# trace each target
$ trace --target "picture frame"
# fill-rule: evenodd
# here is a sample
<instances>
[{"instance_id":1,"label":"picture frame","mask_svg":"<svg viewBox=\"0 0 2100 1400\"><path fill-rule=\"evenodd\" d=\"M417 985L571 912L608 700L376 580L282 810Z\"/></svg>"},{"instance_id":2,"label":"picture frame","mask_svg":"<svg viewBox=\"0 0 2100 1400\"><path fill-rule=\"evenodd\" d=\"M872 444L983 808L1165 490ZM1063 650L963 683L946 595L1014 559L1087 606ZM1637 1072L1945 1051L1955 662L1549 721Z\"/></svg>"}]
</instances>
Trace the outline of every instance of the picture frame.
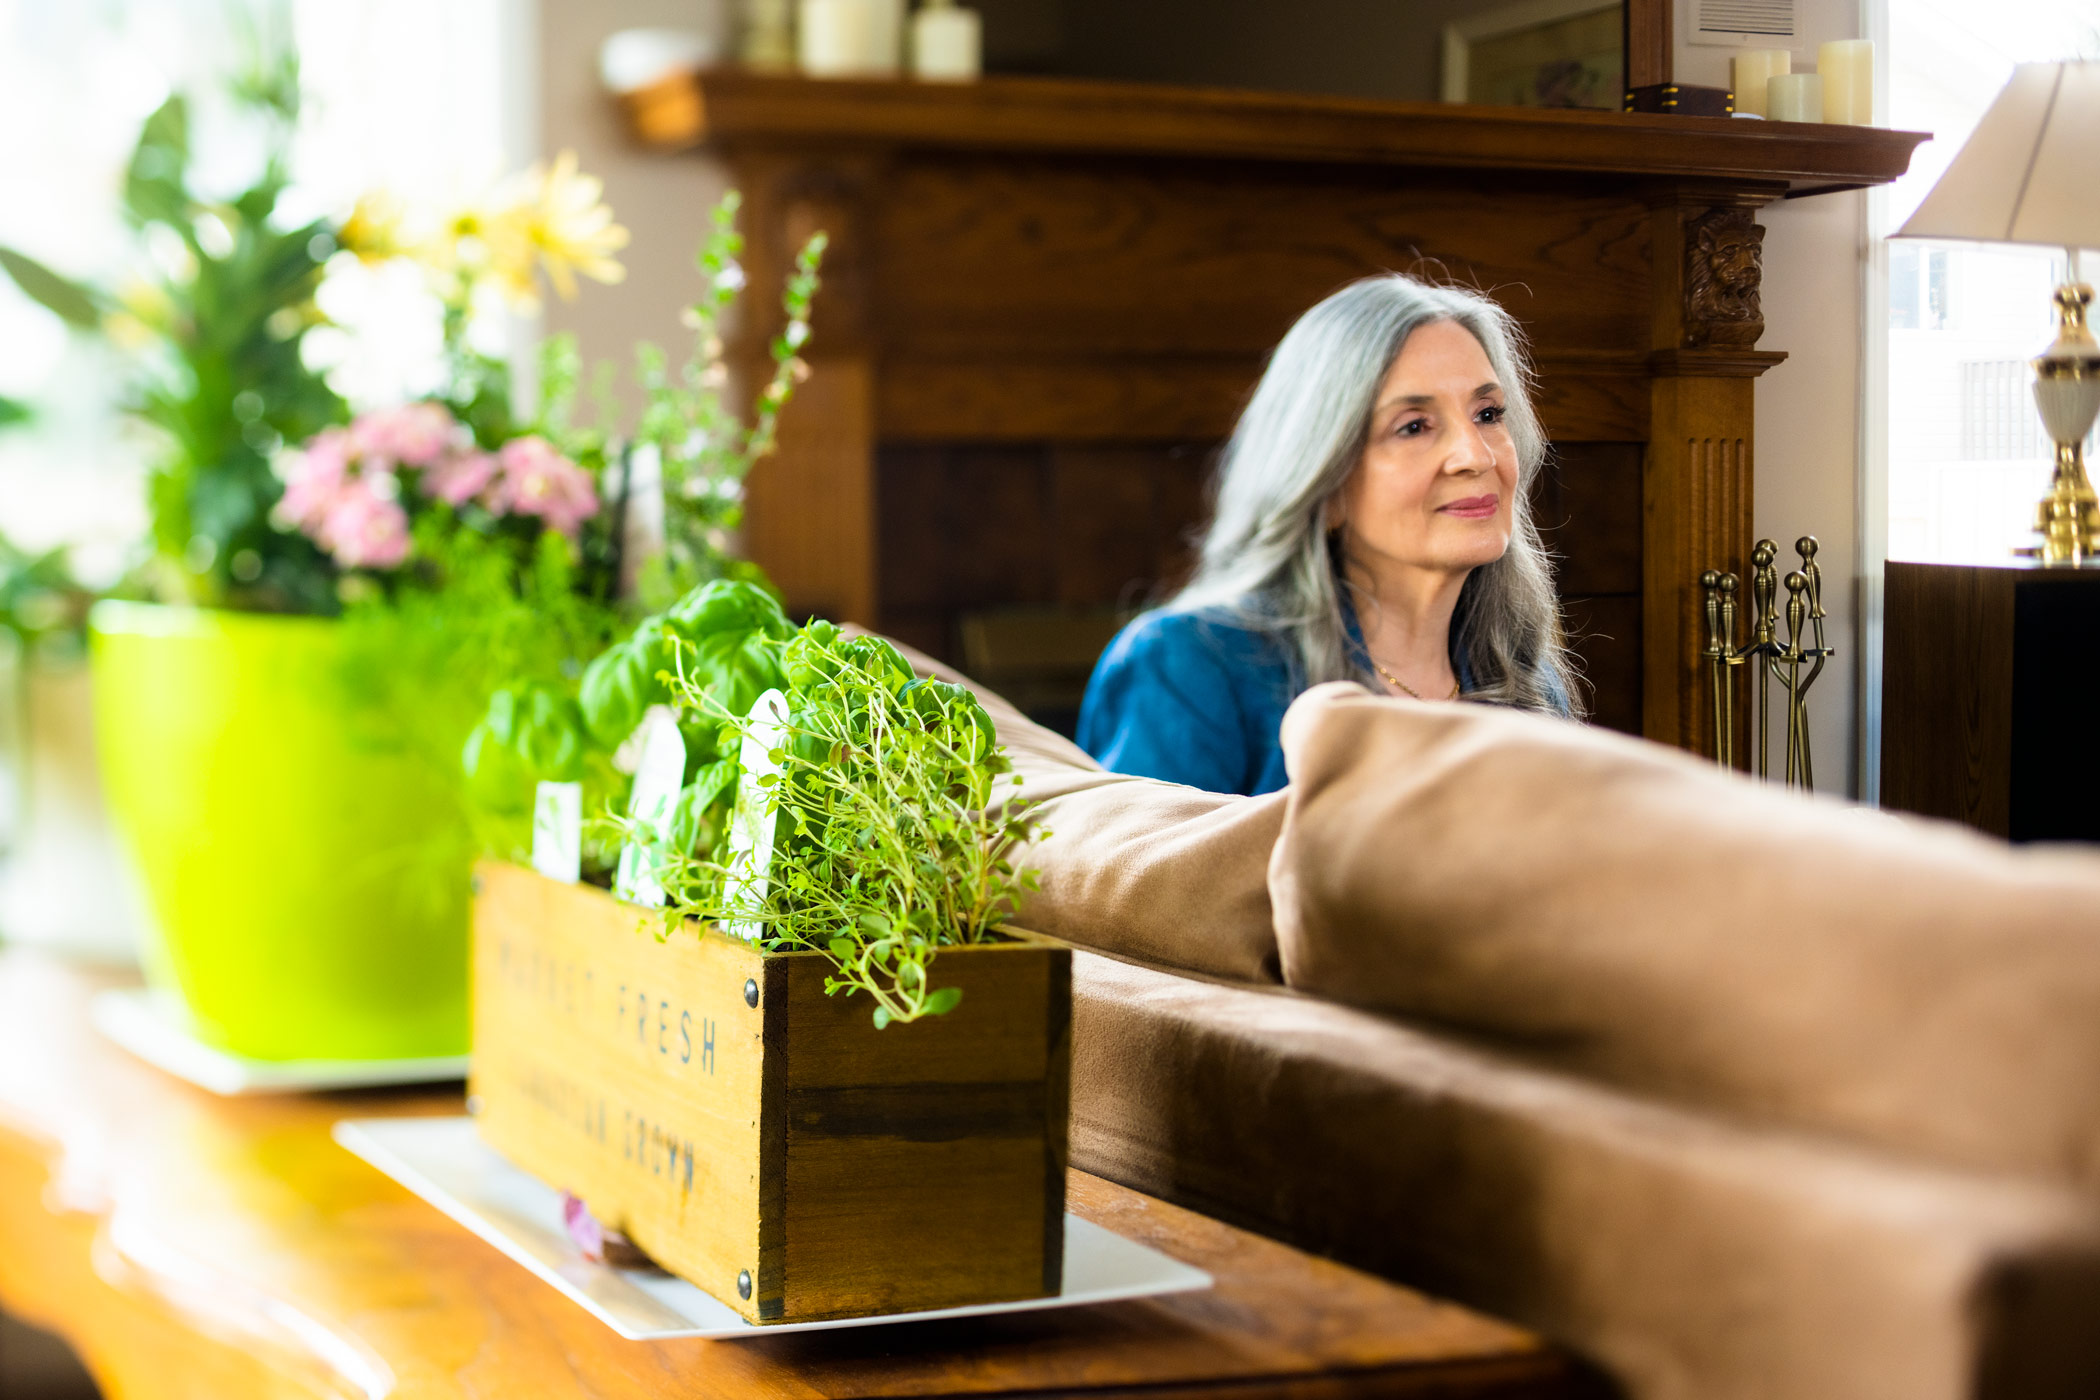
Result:
<instances>
[{"instance_id":1,"label":"picture frame","mask_svg":"<svg viewBox=\"0 0 2100 1400\"><path fill-rule=\"evenodd\" d=\"M1440 97L1445 102L1619 110L1626 83L1624 0L1519 0L1469 15L1443 25Z\"/></svg>"}]
</instances>

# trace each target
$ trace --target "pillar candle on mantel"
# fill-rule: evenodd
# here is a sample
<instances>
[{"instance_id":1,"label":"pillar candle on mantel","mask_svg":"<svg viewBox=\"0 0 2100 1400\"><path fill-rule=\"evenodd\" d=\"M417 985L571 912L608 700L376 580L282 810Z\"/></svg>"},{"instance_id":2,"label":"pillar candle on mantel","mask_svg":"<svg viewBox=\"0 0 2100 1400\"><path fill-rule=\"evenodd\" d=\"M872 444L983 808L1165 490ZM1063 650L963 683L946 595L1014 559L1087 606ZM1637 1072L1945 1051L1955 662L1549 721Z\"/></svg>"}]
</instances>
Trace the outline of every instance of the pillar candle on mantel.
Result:
<instances>
[{"instance_id":1,"label":"pillar candle on mantel","mask_svg":"<svg viewBox=\"0 0 2100 1400\"><path fill-rule=\"evenodd\" d=\"M1767 116L1769 120L1820 123L1823 116L1823 99L1822 80L1819 74L1789 74L1772 76L1767 83Z\"/></svg>"},{"instance_id":2,"label":"pillar candle on mantel","mask_svg":"<svg viewBox=\"0 0 2100 1400\"><path fill-rule=\"evenodd\" d=\"M905 0L872 0L874 19L870 39L870 57L871 71L886 75L897 74L902 67L906 27Z\"/></svg>"},{"instance_id":3,"label":"pillar candle on mantel","mask_svg":"<svg viewBox=\"0 0 2100 1400\"><path fill-rule=\"evenodd\" d=\"M981 21L976 11L957 7L952 0L927 0L913 18L912 65L914 74L921 79L945 81L970 81L981 74Z\"/></svg>"},{"instance_id":4,"label":"pillar candle on mantel","mask_svg":"<svg viewBox=\"0 0 2100 1400\"><path fill-rule=\"evenodd\" d=\"M1822 121L1833 124L1871 125L1873 118L1873 43L1868 40L1842 40L1823 43L1818 50L1817 71L1822 80Z\"/></svg>"},{"instance_id":5,"label":"pillar candle on mantel","mask_svg":"<svg viewBox=\"0 0 2100 1400\"><path fill-rule=\"evenodd\" d=\"M1785 49L1744 50L1733 58L1733 85L1736 112L1767 117L1767 83L1772 76L1788 74L1791 70L1791 52Z\"/></svg>"},{"instance_id":6,"label":"pillar candle on mantel","mask_svg":"<svg viewBox=\"0 0 2100 1400\"><path fill-rule=\"evenodd\" d=\"M876 0L801 0L797 49L799 65L804 73L818 77L865 76L877 71L874 54L878 17Z\"/></svg>"},{"instance_id":7,"label":"pillar candle on mantel","mask_svg":"<svg viewBox=\"0 0 2100 1400\"><path fill-rule=\"evenodd\" d=\"M794 37L793 0L746 0L740 57L746 66L763 71L785 71L795 67L797 60Z\"/></svg>"}]
</instances>

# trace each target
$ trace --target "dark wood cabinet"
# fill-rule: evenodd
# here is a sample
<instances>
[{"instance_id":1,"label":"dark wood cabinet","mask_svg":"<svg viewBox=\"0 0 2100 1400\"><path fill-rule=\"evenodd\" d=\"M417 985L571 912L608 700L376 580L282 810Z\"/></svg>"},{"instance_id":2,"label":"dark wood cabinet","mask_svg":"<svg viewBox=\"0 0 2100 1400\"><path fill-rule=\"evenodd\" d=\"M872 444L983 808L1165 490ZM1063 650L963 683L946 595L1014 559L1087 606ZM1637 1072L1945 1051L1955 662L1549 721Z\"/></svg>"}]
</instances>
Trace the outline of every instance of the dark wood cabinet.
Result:
<instances>
[{"instance_id":1,"label":"dark wood cabinet","mask_svg":"<svg viewBox=\"0 0 2100 1400\"><path fill-rule=\"evenodd\" d=\"M2095 700L2100 694L2100 569L2045 568L2015 561L1988 565L1891 562L1886 570L1882 715L1881 800L1884 807L1951 819L2012 840L2100 840L2100 793L2096 793L2093 769Z\"/></svg>"}]
</instances>

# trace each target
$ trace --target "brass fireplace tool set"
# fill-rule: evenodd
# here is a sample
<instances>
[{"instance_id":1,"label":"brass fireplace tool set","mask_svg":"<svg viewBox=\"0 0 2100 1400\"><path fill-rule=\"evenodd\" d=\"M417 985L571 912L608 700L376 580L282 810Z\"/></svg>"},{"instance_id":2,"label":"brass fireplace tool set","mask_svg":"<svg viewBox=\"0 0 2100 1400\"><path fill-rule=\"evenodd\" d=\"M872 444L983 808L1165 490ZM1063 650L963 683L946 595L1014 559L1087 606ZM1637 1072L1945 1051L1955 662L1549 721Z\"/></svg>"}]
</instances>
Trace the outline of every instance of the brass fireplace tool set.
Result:
<instances>
[{"instance_id":1,"label":"brass fireplace tool set","mask_svg":"<svg viewBox=\"0 0 2100 1400\"><path fill-rule=\"evenodd\" d=\"M1735 767L1734 736L1736 677L1754 662L1752 729L1756 737L1755 771L1760 778L1769 778L1768 745L1772 682L1776 679L1786 694L1785 784L1806 790L1814 788L1806 705L1807 693L1834 652L1826 644L1817 539L1804 535L1795 544L1802 566L1784 576L1787 641L1782 645L1778 639L1780 578L1776 566L1779 546L1771 539L1758 540L1752 552L1751 602L1754 610L1751 640L1739 649L1736 644L1737 575L1708 570L1699 577L1705 600L1707 643L1705 651L1713 683L1715 754L1722 766Z\"/></svg>"}]
</instances>

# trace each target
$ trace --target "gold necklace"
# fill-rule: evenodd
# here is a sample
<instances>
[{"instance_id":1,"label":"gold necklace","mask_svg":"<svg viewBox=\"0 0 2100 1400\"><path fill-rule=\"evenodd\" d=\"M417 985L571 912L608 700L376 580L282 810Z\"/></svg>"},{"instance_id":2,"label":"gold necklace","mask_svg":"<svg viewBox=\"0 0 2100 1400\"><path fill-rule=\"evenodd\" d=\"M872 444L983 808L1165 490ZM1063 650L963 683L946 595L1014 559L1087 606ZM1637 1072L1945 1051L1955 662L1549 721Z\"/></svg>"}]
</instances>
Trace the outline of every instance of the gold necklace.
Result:
<instances>
[{"instance_id":1,"label":"gold necklace","mask_svg":"<svg viewBox=\"0 0 2100 1400\"><path fill-rule=\"evenodd\" d=\"M1397 677L1374 658L1370 658L1374 668L1383 679L1417 700L1425 700L1425 697ZM1451 694L1445 698L1454 700L1460 698L1461 690L1459 682L1455 678Z\"/></svg>"}]
</instances>

